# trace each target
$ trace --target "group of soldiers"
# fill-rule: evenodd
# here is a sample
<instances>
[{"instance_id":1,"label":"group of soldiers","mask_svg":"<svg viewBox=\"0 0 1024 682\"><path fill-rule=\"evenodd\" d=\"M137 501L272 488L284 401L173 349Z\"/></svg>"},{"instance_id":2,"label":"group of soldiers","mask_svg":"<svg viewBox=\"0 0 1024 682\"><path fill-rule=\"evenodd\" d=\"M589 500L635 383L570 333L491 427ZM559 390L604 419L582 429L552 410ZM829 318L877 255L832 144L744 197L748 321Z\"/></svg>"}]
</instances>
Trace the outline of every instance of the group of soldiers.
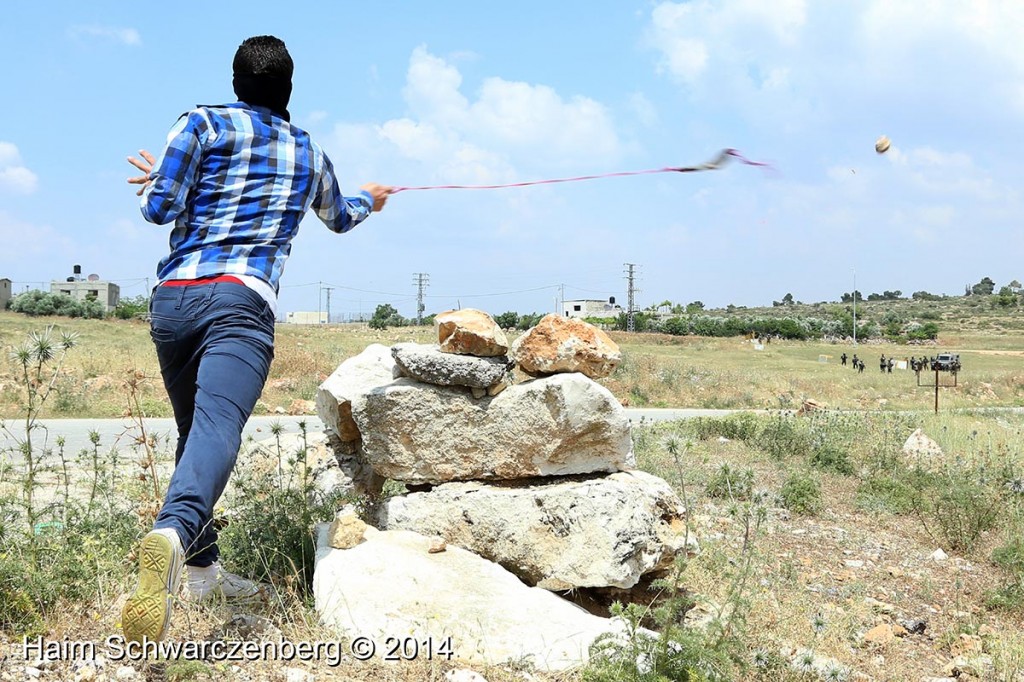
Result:
<instances>
[{"instance_id":1,"label":"group of soldiers","mask_svg":"<svg viewBox=\"0 0 1024 682\"><path fill-rule=\"evenodd\" d=\"M853 369L859 373L863 373L865 366L863 360L859 359L857 355L853 354L851 361ZM842 366L846 366L848 358L845 352L840 357Z\"/></svg>"},{"instance_id":2,"label":"group of soldiers","mask_svg":"<svg viewBox=\"0 0 1024 682\"><path fill-rule=\"evenodd\" d=\"M908 365L913 371L918 372L933 367L936 359L923 356L920 359L913 357L908 358ZM879 363L881 373L892 373L896 360L892 357L887 358L882 353ZM865 365L863 361L854 353L850 361L853 369L859 373L863 373ZM840 357L842 367L847 365L848 357L845 352Z\"/></svg>"}]
</instances>

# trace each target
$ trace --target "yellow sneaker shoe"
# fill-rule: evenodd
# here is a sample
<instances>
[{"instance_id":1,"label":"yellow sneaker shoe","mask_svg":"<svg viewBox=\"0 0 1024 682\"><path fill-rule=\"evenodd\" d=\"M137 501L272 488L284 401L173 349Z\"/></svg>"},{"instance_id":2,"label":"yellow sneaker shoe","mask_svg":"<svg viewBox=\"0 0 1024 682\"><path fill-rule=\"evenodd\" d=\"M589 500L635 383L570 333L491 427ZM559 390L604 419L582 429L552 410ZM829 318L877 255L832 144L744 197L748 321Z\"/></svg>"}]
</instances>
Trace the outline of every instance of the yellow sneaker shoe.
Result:
<instances>
[{"instance_id":1,"label":"yellow sneaker shoe","mask_svg":"<svg viewBox=\"0 0 1024 682\"><path fill-rule=\"evenodd\" d=\"M122 629L126 640L141 642L146 637L151 641L161 641L169 628L173 598L180 585L184 560L184 552L177 532L172 529L158 529L150 532L143 539L139 552L139 578L137 587L122 609Z\"/></svg>"}]
</instances>

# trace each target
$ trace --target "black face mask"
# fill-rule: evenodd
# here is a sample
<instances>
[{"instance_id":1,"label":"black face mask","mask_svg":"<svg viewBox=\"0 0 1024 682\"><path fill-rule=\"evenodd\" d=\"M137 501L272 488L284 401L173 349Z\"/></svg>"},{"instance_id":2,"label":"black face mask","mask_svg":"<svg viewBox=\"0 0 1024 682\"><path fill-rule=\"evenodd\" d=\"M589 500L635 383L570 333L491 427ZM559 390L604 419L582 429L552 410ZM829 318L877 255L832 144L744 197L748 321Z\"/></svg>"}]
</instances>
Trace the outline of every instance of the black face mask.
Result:
<instances>
[{"instance_id":1,"label":"black face mask","mask_svg":"<svg viewBox=\"0 0 1024 682\"><path fill-rule=\"evenodd\" d=\"M290 98L292 87L291 79L279 76L252 74L239 74L235 73L233 80L234 91L238 99L251 105L269 108L288 122L290 118L287 108Z\"/></svg>"}]
</instances>

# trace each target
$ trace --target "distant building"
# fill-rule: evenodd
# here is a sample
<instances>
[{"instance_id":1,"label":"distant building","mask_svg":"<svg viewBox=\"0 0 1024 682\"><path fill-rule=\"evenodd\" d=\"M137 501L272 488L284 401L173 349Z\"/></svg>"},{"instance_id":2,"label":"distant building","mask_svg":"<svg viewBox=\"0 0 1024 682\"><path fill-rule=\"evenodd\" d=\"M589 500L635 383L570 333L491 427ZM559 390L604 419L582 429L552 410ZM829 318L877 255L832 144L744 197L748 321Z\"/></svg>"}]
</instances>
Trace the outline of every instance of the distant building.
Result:
<instances>
[{"instance_id":1,"label":"distant building","mask_svg":"<svg viewBox=\"0 0 1024 682\"><path fill-rule=\"evenodd\" d=\"M320 312L309 312L299 311L297 312L288 312L286 318L286 323L291 324L309 325L328 324L328 315L326 311Z\"/></svg>"},{"instance_id":2,"label":"distant building","mask_svg":"<svg viewBox=\"0 0 1024 682\"><path fill-rule=\"evenodd\" d=\"M64 281L52 281L50 290L51 294L63 294L79 301L95 300L103 305L106 313L112 312L118 305L120 298L120 290L118 285L110 282L100 280L99 276L94 274L85 279L81 278L81 266L75 265L73 275Z\"/></svg>"},{"instance_id":3,"label":"distant building","mask_svg":"<svg viewBox=\"0 0 1024 682\"><path fill-rule=\"evenodd\" d=\"M616 304L613 296L606 300L598 299L565 300L562 304L562 312L565 317L581 318L594 317L601 318L616 317L623 312L622 307Z\"/></svg>"},{"instance_id":4,"label":"distant building","mask_svg":"<svg viewBox=\"0 0 1024 682\"><path fill-rule=\"evenodd\" d=\"M0 278L0 311L5 310L7 307L12 297L12 280L5 278Z\"/></svg>"}]
</instances>

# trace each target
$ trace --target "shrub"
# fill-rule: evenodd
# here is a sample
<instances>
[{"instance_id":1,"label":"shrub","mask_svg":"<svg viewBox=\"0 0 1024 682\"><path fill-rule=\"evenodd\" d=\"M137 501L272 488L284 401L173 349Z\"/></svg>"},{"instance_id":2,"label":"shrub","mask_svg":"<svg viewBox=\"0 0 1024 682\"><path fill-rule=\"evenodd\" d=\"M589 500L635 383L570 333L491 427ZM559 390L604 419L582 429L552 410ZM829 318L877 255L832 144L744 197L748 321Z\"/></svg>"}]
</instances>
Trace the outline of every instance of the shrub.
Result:
<instances>
[{"instance_id":1,"label":"shrub","mask_svg":"<svg viewBox=\"0 0 1024 682\"><path fill-rule=\"evenodd\" d=\"M804 458L811 450L811 439L807 427L794 416L779 414L765 421L757 437L756 445L774 458L780 460L793 455Z\"/></svg>"},{"instance_id":2,"label":"shrub","mask_svg":"<svg viewBox=\"0 0 1024 682\"><path fill-rule=\"evenodd\" d=\"M750 498L753 489L754 475L753 470L748 468L741 471L735 471L725 462L720 468L713 478L707 483L706 492L710 497L725 498L735 500L746 500Z\"/></svg>"},{"instance_id":3,"label":"shrub","mask_svg":"<svg viewBox=\"0 0 1024 682\"><path fill-rule=\"evenodd\" d=\"M514 329L517 325L519 321L519 316L517 312L509 311L496 316L494 321L503 329Z\"/></svg>"},{"instance_id":4,"label":"shrub","mask_svg":"<svg viewBox=\"0 0 1024 682\"><path fill-rule=\"evenodd\" d=\"M990 608L1014 610L1024 606L1024 539L1016 536L1006 544L1001 546L994 550L991 558L993 563L1002 569L1006 575L1008 583L1002 587L989 593L986 598L986 602Z\"/></svg>"},{"instance_id":5,"label":"shrub","mask_svg":"<svg viewBox=\"0 0 1024 682\"><path fill-rule=\"evenodd\" d=\"M783 483L780 493L784 507L796 513L801 514L813 515L819 512L823 506L821 489L819 481L808 472L794 472Z\"/></svg>"},{"instance_id":6,"label":"shrub","mask_svg":"<svg viewBox=\"0 0 1024 682\"><path fill-rule=\"evenodd\" d=\"M95 300L78 301L66 295L46 293L36 290L20 294L11 300L10 307L12 311L34 316L49 316L56 315L70 317L79 317L100 319L105 316L105 310L102 304Z\"/></svg>"},{"instance_id":7,"label":"shrub","mask_svg":"<svg viewBox=\"0 0 1024 682\"><path fill-rule=\"evenodd\" d=\"M736 413L722 418L708 417L698 417L689 422L695 433L695 437L701 440L707 440L713 438L722 437L734 440L749 441L755 439L760 430L759 420L757 416L749 413Z\"/></svg>"},{"instance_id":8,"label":"shrub","mask_svg":"<svg viewBox=\"0 0 1024 682\"><path fill-rule=\"evenodd\" d=\"M939 538L955 551L971 551L983 533L995 527L998 519L1000 499L998 493L985 484L976 480L967 472L955 472L945 478L944 485L937 487L932 493L921 498L923 516L936 523Z\"/></svg>"},{"instance_id":9,"label":"shrub","mask_svg":"<svg viewBox=\"0 0 1024 682\"><path fill-rule=\"evenodd\" d=\"M370 328L374 329L383 330L389 327L405 326L409 323L405 318L401 316L395 308L389 304L382 304L377 306L373 315L368 324Z\"/></svg>"},{"instance_id":10,"label":"shrub","mask_svg":"<svg viewBox=\"0 0 1024 682\"><path fill-rule=\"evenodd\" d=\"M145 315L149 312L149 298L144 295L140 295L133 298L127 299L121 299L117 306L116 306L111 314L119 319L130 319Z\"/></svg>"},{"instance_id":11,"label":"shrub","mask_svg":"<svg viewBox=\"0 0 1024 682\"><path fill-rule=\"evenodd\" d=\"M277 468L241 467L235 472L235 487L228 506L232 511L231 523L220 534L218 542L237 570L254 579L297 588L301 595L311 590L315 555L315 523L332 520L338 509L351 500L343 493L326 493L318 489L307 475L307 447L301 447L295 452L285 452L279 444L276 449ZM272 429L278 435L281 429L275 425Z\"/></svg>"}]
</instances>

